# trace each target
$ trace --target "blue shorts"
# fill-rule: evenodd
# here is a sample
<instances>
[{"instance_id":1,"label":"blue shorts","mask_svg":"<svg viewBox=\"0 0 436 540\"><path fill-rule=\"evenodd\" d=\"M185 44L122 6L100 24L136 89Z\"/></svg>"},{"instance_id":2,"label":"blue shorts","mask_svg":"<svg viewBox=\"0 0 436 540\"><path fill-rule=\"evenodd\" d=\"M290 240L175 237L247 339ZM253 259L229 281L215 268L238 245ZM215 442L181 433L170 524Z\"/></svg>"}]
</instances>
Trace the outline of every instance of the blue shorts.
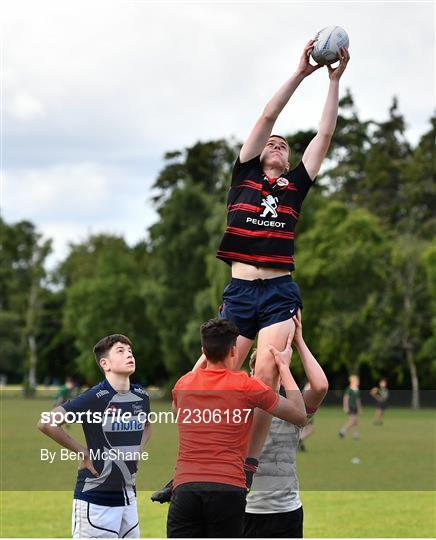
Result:
<instances>
[{"instance_id":1,"label":"blue shorts","mask_svg":"<svg viewBox=\"0 0 436 540\"><path fill-rule=\"evenodd\" d=\"M303 307L298 285L292 279L290 275L270 279L245 280L232 278L223 293L223 302L219 310L219 316L230 320L238 327L240 335L253 340L259 330L279 322L291 319Z\"/></svg>"}]
</instances>

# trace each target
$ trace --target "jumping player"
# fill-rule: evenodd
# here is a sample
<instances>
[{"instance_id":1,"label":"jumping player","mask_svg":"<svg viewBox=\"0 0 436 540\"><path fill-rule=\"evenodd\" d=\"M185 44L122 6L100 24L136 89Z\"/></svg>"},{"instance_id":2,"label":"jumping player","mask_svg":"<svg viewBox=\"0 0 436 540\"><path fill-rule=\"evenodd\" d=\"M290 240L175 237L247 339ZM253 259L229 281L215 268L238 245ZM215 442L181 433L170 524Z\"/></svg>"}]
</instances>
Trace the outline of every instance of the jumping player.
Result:
<instances>
[{"instance_id":1,"label":"jumping player","mask_svg":"<svg viewBox=\"0 0 436 540\"><path fill-rule=\"evenodd\" d=\"M202 350L206 357L206 367L190 372L179 379L173 390L173 410L177 413L179 436L179 449L167 524L167 536L183 538L216 537L242 537L243 528L246 488L244 464L254 408L259 407L273 415L298 425L304 425L306 413L302 396L289 370L289 361L292 351L289 338L284 353L274 358L284 387L286 398L280 396L263 382L249 376L244 372L231 370L237 360L236 340L239 333L234 324L224 319L212 319L201 326Z\"/></svg>"},{"instance_id":2,"label":"jumping player","mask_svg":"<svg viewBox=\"0 0 436 540\"><path fill-rule=\"evenodd\" d=\"M327 96L318 131L304 152L301 162L294 169L290 167L290 149L287 142L283 137L271 134L276 120L296 89L304 79L322 66L309 63L309 55L315 43L311 39L305 47L297 69L270 100L241 149L233 170L231 185L227 200L228 224L216 256L231 265L232 279L224 291L221 316L233 321L240 330L238 341L239 361L234 369L240 369L258 333L256 376L272 388L277 388L278 375L272 355L268 348L269 343L281 351L289 334L293 335L295 328L293 317L302 306L299 289L289 273L294 270L294 233L303 202L319 171L327 152L335 129L338 111L339 82L350 57L347 49L340 49L340 63L335 69L327 65L330 82ZM248 455L254 459L259 456L269 428L270 418L257 410Z\"/></svg>"},{"instance_id":3,"label":"jumping player","mask_svg":"<svg viewBox=\"0 0 436 540\"><path fill-rule=\"evenodd\" d=\"M129 378L135 371L135 363L129 338L120 334L114 334L104 338L95 345L94 352L97 364L106 377L102 382L71 400L53 409L49 422L39 421L38 429L62 446L77 453L83 457L78 471L73 503L72 534L74 538L139 538L139 529L136 499L135 476L137 469L137 460L131 458L140 452L150 436L150 424L146 422L146 416L149 412L149 397L141 385L130 383ZM66 413L82 413L83 429L87 444L86 449L63 430ZM101 414L101 422L96 418L87 417L86 413Z\"/></svg>"},{"instance_id":4,"label":"jumping player","mask_svg":"<svg viewBox=\"0 0 436 540\"><path fill-rule=\"evenodd\" d=\"M274 417L259 460L259 467L254 477L252 488L247 497L244 531L245 538L303 538L303 510L300 498L296 468L296 457L301 427L292 423ZM306 409L308 423L323 400L328 389L328 382L324 372L303 339L300 315L294 318L296 328L293 343L299 353L308 382L302 394ZM272 349L275 357L286 355L286 351L282 352ZM255 356L251 356L251 366L255 361ZM289 362L289 356L284 359Z\"/></svg>"}]
</instances>

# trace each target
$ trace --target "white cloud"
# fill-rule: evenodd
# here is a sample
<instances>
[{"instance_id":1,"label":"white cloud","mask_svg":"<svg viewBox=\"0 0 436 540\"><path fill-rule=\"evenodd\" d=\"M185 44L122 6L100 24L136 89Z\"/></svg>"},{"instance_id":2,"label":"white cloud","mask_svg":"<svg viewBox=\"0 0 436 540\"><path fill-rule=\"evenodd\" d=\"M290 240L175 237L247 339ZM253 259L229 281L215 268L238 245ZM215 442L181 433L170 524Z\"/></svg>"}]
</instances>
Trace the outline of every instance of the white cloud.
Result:
<instances>
[{"instance_id":1,"label":"white cloud","mask_svg":"<svg viewBox=\"0 0 436 540\"><path fill-rule=\"evenodd\" d=\"M12 116L20 121L28 122L44 116L44 108L42 104L38 99L26 92L23 91L16 94L12 99L10 104L9 111Z\"/></svg>"},{"instance_id":2,"label":"white cloud","mask_svg":"<svg viewBox=\"0 0 436 540\"><path fill-rule=\"evenodd\" d=\"M36 223L38 229L47 238L52 238L55 253L51 260L53 264L67 254L68 244L82 241L91 234L106 233L122 236L132 245L145 236L146 228L156 220L156 215L146 198L147 186L152 183L142 178L126 178L121 170L108 168L96 163L81 163L74 165L58 165L44 169L18 170L8 170L4 172L3 195L3 217L8 221L14 222L24 218Z\"/></svg>"},{"instance_id":3,"label":"white cloud","mask_svg":"<svg viewBox=\"0 0 436 540\"><path fill-rule=\"evenodd\" d=\"M3 203L8 213L15 213L19 210L22 214L35 217L38 215L57 216L72 212L76 214L78 219L94 216L96 208L102 208L110 202L110 194L108 188L109 180L100 166L93 163L80 163L72 166L58 165L44 169L21 169L4 172L4 198Z\"/></svg>"}]
</instances>

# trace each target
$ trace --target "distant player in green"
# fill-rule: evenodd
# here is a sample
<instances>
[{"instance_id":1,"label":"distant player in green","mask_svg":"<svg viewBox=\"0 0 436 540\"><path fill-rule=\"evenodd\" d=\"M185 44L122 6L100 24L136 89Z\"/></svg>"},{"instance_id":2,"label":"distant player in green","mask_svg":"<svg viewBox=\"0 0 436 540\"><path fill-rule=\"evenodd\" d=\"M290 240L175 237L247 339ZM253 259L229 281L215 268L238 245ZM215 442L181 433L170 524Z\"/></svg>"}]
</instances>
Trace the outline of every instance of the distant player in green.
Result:
<instances>
[{"instance_id":1,"label":"distant player in green","mask_svg":"<svg viewBox=\"0 0 436 540\"><path fill-rule=\"evenodd\" d=\"M385 378L381 378L378 385L379 386L372 388L371 393L370 391L372 397L376 400L376 409L375 414L373 420L373 425L382 425L383 423L384 412L387 407L387 404L389 396L389 391L387 387L387 382Z\"/></svg>"},{"instance_id":2,"label":"distant player in green","mask_svg":"<svg viewBox=\"0 0 436 540\"><path fill-rule=\"evenodd\" d=\"M353 428L353 438L357 439L359 438L358 425L358 416L362 409L359 386L359 378L356 374L349 377L349 385L344 393L343 400L343 407L344 411L348 416L348 420L340 430L339 433L340 438L344 438L347 432L351 428Z\"/></svg>"},{"instance_id":3,"label":"distant player in green","mask_svg":"<svg viewBox=\"0 0 436 540\"><path fill-rule=\"evenodd\" d=\"M64 385L60 387L55 396L55 406L61 405L65 402L74 397L75 391L74 393L75 387L74 380L70 377L66 377Z\"/></svg>"}]
</instances>

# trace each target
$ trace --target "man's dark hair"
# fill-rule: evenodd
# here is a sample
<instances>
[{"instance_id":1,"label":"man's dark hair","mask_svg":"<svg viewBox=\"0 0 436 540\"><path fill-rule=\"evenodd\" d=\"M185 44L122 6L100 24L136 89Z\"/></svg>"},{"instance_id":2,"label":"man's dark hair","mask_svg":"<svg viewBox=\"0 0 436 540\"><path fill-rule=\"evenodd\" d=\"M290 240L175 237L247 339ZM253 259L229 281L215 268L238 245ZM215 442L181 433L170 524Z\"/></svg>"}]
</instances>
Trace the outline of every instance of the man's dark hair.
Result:
<instances>
[{"instance_id":1,"label":"man's dark hair","mask_svg":"<svg viewBox=\"0 0 436 540\"><path fill-rule=\"evenodd\" d=\"M201 342L205 356L210 362L215 363L222 361L228 354L231 348L236 345L236 340L239 334L239 330L233 323L226 319L214 318L203 324L200 329L201 337Z\"/></svg>"},{"instance_id":2,"label":"man's dark hair","mask_svg":"<svg viewBox=\"0 0 436 540\"><path fill-rule=\"evenodd\" d=\"M128 337L124 335L120 334L114 334L105 337L98 341L98 343L94 346L93 350L97 365L101 371L103 371L100 365L100 360L107 355L115 343L122 343L128 345L132 348L132 344Z\"/></svg>"}]
</instances>

